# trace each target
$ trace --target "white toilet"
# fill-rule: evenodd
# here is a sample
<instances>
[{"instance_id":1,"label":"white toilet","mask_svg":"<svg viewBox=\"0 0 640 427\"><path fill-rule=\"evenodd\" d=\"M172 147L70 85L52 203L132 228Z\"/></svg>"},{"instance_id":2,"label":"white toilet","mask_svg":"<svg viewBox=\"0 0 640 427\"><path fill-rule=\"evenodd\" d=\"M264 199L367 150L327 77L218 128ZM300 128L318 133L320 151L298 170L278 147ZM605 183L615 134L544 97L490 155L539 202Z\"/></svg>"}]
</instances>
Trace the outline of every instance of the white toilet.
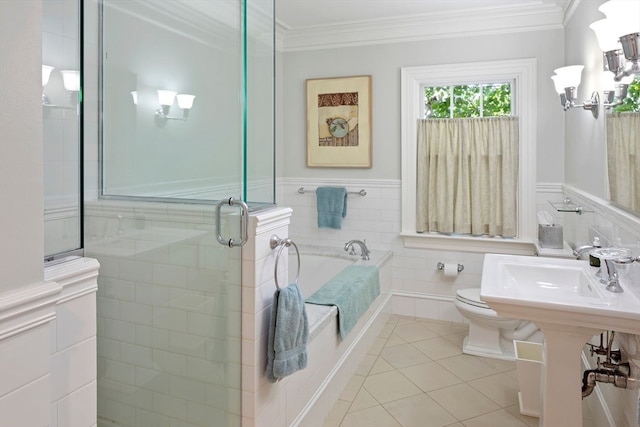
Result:
<instances>
[{"instance_id":1,"label":"white toilet","mask_svg":"<svg viewBox=\"0 0 640 427\"><path fill-rule=\"evenodd\" d=\"M469 322L469 335L464 339L463 352L468 354L498 359L511 360L515 359L513 340L542 342L542 333L532 322L501 317L484 302L480 298L480 288L467 288L458 290L455 301L455 305L458 310Z\"/></svg>"}]
</instances>

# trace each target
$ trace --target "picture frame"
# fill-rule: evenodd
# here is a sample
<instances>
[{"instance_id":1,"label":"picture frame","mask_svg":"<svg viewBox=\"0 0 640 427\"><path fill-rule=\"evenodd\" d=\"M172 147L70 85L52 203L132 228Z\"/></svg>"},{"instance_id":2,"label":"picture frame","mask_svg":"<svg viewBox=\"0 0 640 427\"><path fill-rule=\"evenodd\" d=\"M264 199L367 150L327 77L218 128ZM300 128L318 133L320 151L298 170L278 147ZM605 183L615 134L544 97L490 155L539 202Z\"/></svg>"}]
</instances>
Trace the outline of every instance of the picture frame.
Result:
<instances>
[{"instance_id":1,"label":"picture frame","mask_svg":"<svg viewBox=\"0 0 640 427\"><path fill-rule=\"evenodd\" d=\"M306 79L307 123L307 167L354 168L371 168L372 164L371 115L371 91L372 77L369 75L357 76L311 79Z\"/></svg>"}]
</instances>

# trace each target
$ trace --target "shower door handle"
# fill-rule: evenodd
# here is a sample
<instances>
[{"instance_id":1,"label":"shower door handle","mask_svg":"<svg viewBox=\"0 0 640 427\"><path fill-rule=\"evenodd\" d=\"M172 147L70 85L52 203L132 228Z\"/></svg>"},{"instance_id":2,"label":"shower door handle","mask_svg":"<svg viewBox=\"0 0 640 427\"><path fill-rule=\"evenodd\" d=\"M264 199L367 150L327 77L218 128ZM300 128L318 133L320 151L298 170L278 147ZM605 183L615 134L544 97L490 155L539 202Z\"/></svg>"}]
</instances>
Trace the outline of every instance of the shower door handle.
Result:
<instances>
[{"instance_id":1,"label":"shower door handle","mask_svg":"<svg viewBox=\"0 0 640 427\"><path fill-rule=\"evenodd\" d=\"M230 247L242 246L248 241L248 218L249 212L247 204L241 200L237 200L232 197L227 200L221 200L216 207L216 221L217 241L223 245ZM223 206L238 206L241 210L240 220L241 220L240 228L241 232L240 240L236 241L234 238L225 239L221 234L221 210Z\"/></svg>"}]
</instances>

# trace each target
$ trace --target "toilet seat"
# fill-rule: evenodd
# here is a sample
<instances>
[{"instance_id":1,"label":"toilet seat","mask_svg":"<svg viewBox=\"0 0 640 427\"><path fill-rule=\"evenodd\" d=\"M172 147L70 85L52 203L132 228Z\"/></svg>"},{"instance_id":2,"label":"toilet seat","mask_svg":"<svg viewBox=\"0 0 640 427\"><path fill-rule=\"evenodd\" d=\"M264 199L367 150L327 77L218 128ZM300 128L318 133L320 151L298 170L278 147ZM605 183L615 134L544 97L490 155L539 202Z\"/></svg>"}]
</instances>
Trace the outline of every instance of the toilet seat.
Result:
<instances>
[{"instance_id":1,"label":"toilet seat","mask_svg":"<svg viewBox=\"0 0 640 427\"><path fill-rule=\"evenodd\" d=\"M491 310L491 309L486 303L481 300L480 295L480 288L467 288L465 289L459 289L456 293L456 299L461 302L476 307Z\"/></svg>"}]
</instances>

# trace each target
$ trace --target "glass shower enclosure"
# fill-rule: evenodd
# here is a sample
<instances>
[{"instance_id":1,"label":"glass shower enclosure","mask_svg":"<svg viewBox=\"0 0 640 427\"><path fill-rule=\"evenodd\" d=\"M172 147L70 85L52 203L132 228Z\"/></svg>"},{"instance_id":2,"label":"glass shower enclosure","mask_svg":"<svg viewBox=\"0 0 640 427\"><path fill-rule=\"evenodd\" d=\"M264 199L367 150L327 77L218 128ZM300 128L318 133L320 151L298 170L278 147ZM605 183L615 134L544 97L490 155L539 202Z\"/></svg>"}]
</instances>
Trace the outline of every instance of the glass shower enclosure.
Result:
<instances>
[{"instance_id":1,"label":"glass shower enclosure","mask_svg":"<svg viewBox=\"0 0 640 427\"><path fill-rule=\"evenodd\" d=\"M111 426L241 426L241 248L239 242L245 216L230 199L245 201L251 211L274 204L274 0L103 0L98 3L99 142L95 197L85 197L85 253L101 262L98 295L98 427Z\"/></svg>"}]
</instances>

